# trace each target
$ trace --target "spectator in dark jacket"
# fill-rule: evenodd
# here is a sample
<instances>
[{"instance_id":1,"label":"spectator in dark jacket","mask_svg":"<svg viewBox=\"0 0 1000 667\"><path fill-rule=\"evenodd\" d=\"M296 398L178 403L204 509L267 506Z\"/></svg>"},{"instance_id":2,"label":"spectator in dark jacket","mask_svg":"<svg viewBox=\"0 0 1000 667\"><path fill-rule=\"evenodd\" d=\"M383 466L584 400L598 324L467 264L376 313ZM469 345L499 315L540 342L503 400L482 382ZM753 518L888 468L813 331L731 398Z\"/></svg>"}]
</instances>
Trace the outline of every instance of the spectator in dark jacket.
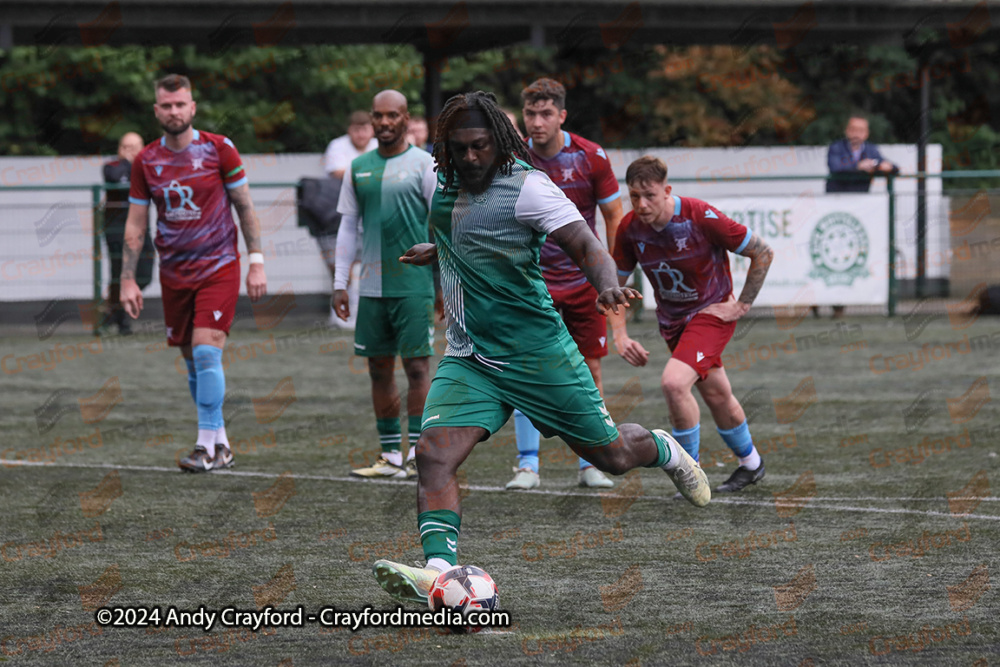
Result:
<instances>
[{"instance_id":1,"label":"spectator in dark jacket","mask_svg":"<svg viewBox=\"0 0 1000 667\"><path fill-rule=\"evenodd\" d=\"M845 138L832 143L828 150L828 167L831 175L839 175L840 178L827 179L826 193L866 193L870 190L871 181L875 173L897 173L899 168L883 157L875 144L868 143L869 125L867 118L863 114L855 113L849 117L845 130ZM834 305L833 310L833 318L843 317L844 305ZM813 316L818 316L818 306L812 306Z\"/></svg>"},{"instance_id":2,"label":"spectator in dark jacket","mask_svg":"<svg viewBox=\"0 0 1000 667\"><path fill-rule=\"evenodd\" d=\"M827 193L844 192L869 192L872 178L876 173L897 173L899 168L883 157L875 144L867 142L869 134L869 124L867 118L859 114L854 114L849 118L845 131L845 138L832 143L828 150L828 165L831 175L845 175L841 178L827 180L826 189Z\"/></svg>"},{"instance_id":3,"label":"spectator in dark jacket","mask_svg":"<svg viewBox=\"0 0 1000 667\"><path fill-rule=\"evenodd\" d=\"M114 323L120 335L132 334L130 325L119 299L124 232L129 208L128 195L130 190L126 187L121 189L110 189L106 191L106 201L104 221L104 234L110 261L110 281L107 308L98 331L104 332ZM118 148L118 159L102 165L105 184L118 184L126 186L130 183L131 164L143 148L143 140L136 132L128 132L121 137ZM151 282L155 253L151 234L146 234L136 273L137 283L142 290Z\"/></svg>"}]
</instances>

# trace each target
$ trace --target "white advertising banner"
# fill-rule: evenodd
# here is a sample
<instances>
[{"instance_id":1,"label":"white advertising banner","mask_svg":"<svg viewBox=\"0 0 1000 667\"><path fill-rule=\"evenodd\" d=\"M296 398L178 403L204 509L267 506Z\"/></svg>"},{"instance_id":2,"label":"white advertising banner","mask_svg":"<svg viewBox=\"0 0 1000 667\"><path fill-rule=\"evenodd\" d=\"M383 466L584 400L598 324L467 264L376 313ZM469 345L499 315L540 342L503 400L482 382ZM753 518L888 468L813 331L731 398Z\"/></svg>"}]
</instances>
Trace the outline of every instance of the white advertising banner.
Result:
<instances>
[{"instance_id":1,"label":"white advertising banner","mask_svg":"<svg viewBox=\"0 0 1000 667\"><path fill-rule=\"evenodd\" d=\"M797 197L774 196L717 198L710 203L736 221L747 226L773 248L775 255L763 287L754 305L780 306L799 305L888 305L888 195L858 194L819 195L805 194ZM735 296L740 296L750 262L747 258L730 254Z\"/></svg>"}]
</instances>

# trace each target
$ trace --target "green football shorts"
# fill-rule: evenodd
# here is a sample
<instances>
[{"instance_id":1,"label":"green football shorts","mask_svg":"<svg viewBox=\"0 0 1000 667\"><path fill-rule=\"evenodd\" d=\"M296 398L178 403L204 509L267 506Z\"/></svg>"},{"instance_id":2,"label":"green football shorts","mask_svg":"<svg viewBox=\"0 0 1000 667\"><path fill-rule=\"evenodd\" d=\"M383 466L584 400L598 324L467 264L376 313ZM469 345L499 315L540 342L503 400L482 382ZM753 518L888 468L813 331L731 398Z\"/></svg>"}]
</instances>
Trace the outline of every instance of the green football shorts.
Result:
<instances>
[{"instance_id":1,"label":"green football shorts","mask_svg":"<svg viewBox=\"0 0 1000 667\"><path fill-rule=\"evenodd\" d=\"M565 332L556 342L539 350L514 356L487 359L477 355L470 357L443 357L427 394L421 428L479 426L493 434L507 422L514 408L521 410L545 437L559 436L568 443L593 447L604 446L617 440L619 433L600 395L584 359L569 334Z\"/></svg>"},{"instance_id":2,"label":"green football shorts","mask_svg":"<svg viewBox=\"0 0 1000 667\"><path fill-rule=\"evenodd\" d=\"M364 357L399 356L403 358L425 357L433 355L434 316L433 297L393 297L379 298L362 296L359 300L355 334L355 354Z\"/></svg>"}]
</instances>

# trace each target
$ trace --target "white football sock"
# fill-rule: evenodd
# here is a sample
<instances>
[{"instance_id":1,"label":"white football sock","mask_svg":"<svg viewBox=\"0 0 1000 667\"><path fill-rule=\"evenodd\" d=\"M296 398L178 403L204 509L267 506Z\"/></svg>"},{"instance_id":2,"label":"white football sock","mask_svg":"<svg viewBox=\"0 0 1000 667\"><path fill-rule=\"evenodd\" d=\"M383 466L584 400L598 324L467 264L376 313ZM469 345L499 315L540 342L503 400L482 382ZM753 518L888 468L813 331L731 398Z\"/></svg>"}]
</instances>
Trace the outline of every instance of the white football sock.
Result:
<instances>
[{"instance_id":1,"label":"white football sock","mask_svg":"<svg viewBox=\"0 0 1000 667\"><path fill-rule=\"evenodd\" d=\"M426 569L433 569L442 572L453 567L452 565L442 558L432 558L427 561Z\"/></svg>"},{"instance_id":2,"label":"white football sock","mask_svg":"<svg viewBox=\"0 0 1000 667\"><path fill-rule=\"evenodd\" d=\"M382 455L386 460L394 465L398 466L402 466L402 456L401 452L397 450L398 451L383 452Z\"/></svg>"},{"instance_id":3,"label":"white football sock","mask_svg":"<svg viewBox=\"0 0 1000 667\"><path fill-rule=\"evenodd\" d=\"M761 464L761 458L755 447L753 447L747 457L739 457L740 465L752 471L756 470Z\"/></svg>"},{"instance_id":4,"label":"white football sock","mask_svg":"<svg viewBox=\"0 0 1000 667\"><path fill-rule=\"evenodd\" d=\"M666 464L662 466L663 471L672 470L678 466L682 458L683 448L672 438L665 439L670 451L670 459Z\"/></svg>"},{"instance_id":5,"label":"white football sock","mask_svg":"<svg viewBox=\"0 0 1000 667\"><path fill-rule=\"evenodd\" d=\"M411 461L415 459L415 445L411 445L409 448L406 460L407 460L407 462Z\"/></svg>"},{"instance_id":6,"label":"white football sock","mask_svg":"<svg viewBox=\"0 0 1000 667\"><path fill-rule=\"evenodd\" d=\"M227 437L225 426L223 425L216 433L215 440L216 444L223 444L227 449L231 447Z\"/></svg>"},{"instance_id":7,"label":"white football sock","mask_svg":"<svg viewBox=\"0 0 1000 667\"><path fill-rule=\"evenodd\" d=\"M201 447L207 450L209 458L214 458L215 454L216 430L200 429L199 428L196 446Z\"/></svg>"}]
</instances>

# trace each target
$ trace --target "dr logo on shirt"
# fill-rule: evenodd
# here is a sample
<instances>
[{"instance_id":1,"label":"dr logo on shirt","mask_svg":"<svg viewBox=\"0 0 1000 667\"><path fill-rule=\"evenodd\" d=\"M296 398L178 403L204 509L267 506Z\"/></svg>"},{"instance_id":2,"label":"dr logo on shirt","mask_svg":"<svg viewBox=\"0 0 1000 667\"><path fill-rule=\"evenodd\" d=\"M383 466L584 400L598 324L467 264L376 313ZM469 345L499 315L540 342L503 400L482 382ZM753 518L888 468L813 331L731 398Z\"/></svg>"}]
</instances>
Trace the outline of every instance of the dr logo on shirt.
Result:
<instances>
[{"instance_id":1,"label":"dr logo on shirt","mask_svg":"<svg viewBox=\"0 0 1000 667\"><path fill-rule=\"evenodd\" d=\"M174 179L164 189L165 215L166 219L171 221L184 220L198 220L201 216L201 209L192 201L193 191L191 187L181 185ZM173 200L176 196L176 206Z\"/></svg>"}]
</instances>

